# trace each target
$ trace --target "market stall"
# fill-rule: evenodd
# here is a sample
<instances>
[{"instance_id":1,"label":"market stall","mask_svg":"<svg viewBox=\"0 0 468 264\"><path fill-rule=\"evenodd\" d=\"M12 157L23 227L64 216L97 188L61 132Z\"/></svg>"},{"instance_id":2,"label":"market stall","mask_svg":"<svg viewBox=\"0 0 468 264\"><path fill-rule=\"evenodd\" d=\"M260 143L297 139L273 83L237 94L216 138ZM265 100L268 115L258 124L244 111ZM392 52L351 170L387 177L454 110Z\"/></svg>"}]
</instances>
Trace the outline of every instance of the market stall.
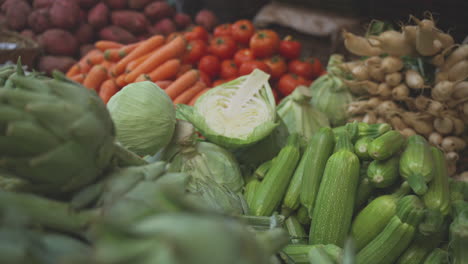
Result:
<instances>
[{"instance_id":1,"label":"market stall","mask_svg":"<svg viewBox=\"0 0 468 264\"><path fill-rule=\"evenodd\" d=\"M221 1L85 0L2 0L0 20L0 263L13 264L187 264L194 263L293 264L468 263L468 132L468 43L464 43L468 30L435 1L398 10L390 17L371 1L240 1L236 4Z\"/></svg>"}]
</instances>

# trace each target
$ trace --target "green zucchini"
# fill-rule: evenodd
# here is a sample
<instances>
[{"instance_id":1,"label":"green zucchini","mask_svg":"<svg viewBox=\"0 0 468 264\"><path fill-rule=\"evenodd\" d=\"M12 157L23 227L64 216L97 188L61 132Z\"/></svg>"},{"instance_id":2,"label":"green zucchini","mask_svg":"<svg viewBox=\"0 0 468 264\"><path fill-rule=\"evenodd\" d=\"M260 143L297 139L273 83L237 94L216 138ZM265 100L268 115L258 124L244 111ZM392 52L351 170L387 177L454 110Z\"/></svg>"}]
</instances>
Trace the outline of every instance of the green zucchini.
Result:
<instances>
[{"instance_id":1,"label":"green zucchini","mask_svg":"<svg viewBox=\"0 0 468 264\"><path fill-rule=\"evenodd\" d=\"M391 157L400 151L404 146L406 142L406 138L399 132L395 130L391 130L376 138L369 144L368 148L369 154L373 159L378 160L385 160Z\"/></svg>"},{"instance_id":2,"label":"green zucchini","mask_svg":"<svg viewBox=\"0 0 468 264\"><path fill-rule=\"evenodd\" d=\"M399 158L397 155L386 160L380 161L382 160L375 160L371 162L369 166L367 171L367 175L370 181L375 187L380 188L385 188L390 186L394 184L399 178Z\"/></svg>"}]
</instances>

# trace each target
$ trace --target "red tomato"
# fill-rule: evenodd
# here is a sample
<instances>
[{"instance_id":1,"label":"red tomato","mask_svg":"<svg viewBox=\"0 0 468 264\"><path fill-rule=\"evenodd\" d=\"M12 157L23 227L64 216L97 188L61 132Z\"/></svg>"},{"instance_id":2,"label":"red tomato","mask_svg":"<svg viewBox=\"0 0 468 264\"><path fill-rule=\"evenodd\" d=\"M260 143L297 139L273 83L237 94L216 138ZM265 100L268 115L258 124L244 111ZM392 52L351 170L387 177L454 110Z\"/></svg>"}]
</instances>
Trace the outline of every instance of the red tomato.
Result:
<instances>
[{"instance_id":1,"label":"red tomato","mask_svg":"<svg viewBox=\"0 0 468 264\"><path fill-rule=\"evenodd\" d=\"M250 40L250 47L251 48L256 58L263 58L271 56L277 52L279 48L280 39L278 35L275 31L266 29L264 30L260 30L255 33Z\"/></svg>"},{"instance_id":2,"label":"red tomato","mask_svg":"<svg viewBox=\"0 0 468 264\"><path fill-rule=\"evenodd\" d=\"M207 45L204 41L197 39L189 41L186 50L187 50L184 57L184 62L192 64L197 62L201 57L205 55L207 49Z\"/></svg>"},{"instance_id":3,"label":"red tomato","mask_svg":"<svg viewBox=\"0 0 468 264\"><path fill-rule=\"evenodd\" d=\"M213 35L216 36L227 36L225 35L231 36L231 24L229 23L224 23L226 24L222 24L214 28Z\"/></svg>"},{"instance_id":4,"label":"red tomato","mask_svg":"<svg viewBox=\"0 0 468 264\"><path fill-rule=\"evenodd\" d=\"M242 49L238 51L237 51L234 56L234 60L236 64L236 65L240 65L245 62L248 61L254 60L255 58L252 51L249 49Z\"/></svg>"},{"instance_id":5,"label":"red tomato","mask_svg":"<svg viewBox=\"0 0 468 264\"><path fill-rule=\"evenodd\" d=\"M187 29L184 34L185 38L190 41L191 40L198 39L208 42L209 34L205 28L201 26L194 26Z\"/></svg>"},{"instance_id":6,"label":"red tomato","mask_svg":"<svg viewBox=\"0 0 468 264\"><path fill-rule=\"evenodd\" d=\"M221 60L228 59L232 58L237 49L237 46L235 42L232 37L228 36L219 36L212 39L211 39L209 47L209 51L213 54L220 58Z\"/></svg>"},{"instance_id":7,"label":"red tomato","mask_svg":"<svg viewBox=\"0 0 468 264\"><path fill-rule=\"evenodd\" d=\"M270 73L270 69L269 69L268 65L261 61L257 60L253 60L251 61L247 61L241 64L241 65L239 68L239 75L241 76L250 74L254 69L259 69L267 73Z\"/></svg>"},{"instance_id":8,"label":"red tomato","mask_svg":"<svg viewBox=\"0 0 468 264\"><path fill-rule=\"evenodd\" d=\"M198 69L203 72L207 74L212 78L216 77L219 73L221 64L219 58L213 55L204 55L200 60L198 65Z\"/></svg>"},{"instance_id":9,"label":"red tomato","mask_svg":"<svg viewBox=\"0 0 468 264\"><path fill-rule=\"evenodd\" d=\"M239 73L239 71L238 67L235 63L234 60L230 59L232 60L223 60L221 64L220 77L224 79L229 79L238 77Z\"/></svg>"},{"instance_id":10,"label":"red tomato","mask_svg":"<svg viewBox=\"0 0 468 264\"><path fill-rule=\"evenodd\" d=\"M285 61L282 57L278 56L274 56L269 58L264 61L269 67L271 71L271 77L274 79L279 79L281 76L287 72L287 65Z\"/></svg>"},{"instance_id":11,"label":"red tomato","mask_svg":"<svg viewBox=\"0 0 468 264\"><path fill-rule=\"evenodd\" d=\"M212 83L211 79L209 75L203 71L200 70L199 73L200 75L200 79L207 87L211 87L211 83Z\"/></svg>"},{"instance_id":12,"label":"red tomato","mask_svg":"<svg viewBox=\"0 0 468 264\"><path fill-rule=\"evenodd\" d=\"M279 95L276 89L272 89L272 92L275 99L276 104L280 103L279 102L279 98L280 100Z\"/></svg>"},{"instance_id":13,"label":"red tomato","mask_svg":"<svg viewBox=\"0 0 468 264\"><path fill-rule=\"evenodd\" d=\"M219 80L216 80L213 82L212 87L215 87L220 85L226 82L226 80L221 79L217 79Z\"/></svg>"},{"instance_id":14,"label":"red tomato","mask_svg":"<svg viewBox=\"0 0 468 264\"><path fill-rule=\"evenodd\" d=\"M284 96L286 96L292 93L297 86L302 85L307 85L308 81L304 78L301 76L297 75L293 73L289 73L284 75L280 78L280 79L278 83L278 89L280 93Z\"/></svg>"},{"instance_id":15,"label":"red tomato","mask_svg":"<svg viewBox=\"0 0 468 264\"><path fill-rule=\"evenodd\" d=\"M289 72L293 73L308 79L312 79L313 77L313 66L308 60L304 59L296 59L289 62L288 67Z\"/></svg>"},{"instance_id":16,"label":"red tomato","mask_svg":"<svg viewBox=\"0 0 468 264\"><path fill-rule=\"evenodd\" d=\"M290 60L298 58L300 55L302 46L300 42L295 40L293 40L291 36L287 36L287 37L280 41L279 48L279 52L281 56Z\"/></svg>"},{"instance_id":17,"label":"red tomato","mask_svg":"<svg viewBox=\"0 0 468 264\"><path fill-rule=\"evenodd\" d=\"M319 59L315 58L310 58L310 63L312 64L313 72L313 78L317 78L317 77L322 75L323 71L325 71L325 70Z\"/></svg>"},{"instance_id":18,"label":"red tomato","mask_svg":"<svg viewBox=\"0 0 468 264\"><path fill-rule=\"evenodd\" d=\"M235 41L239 43L248 44L250 40L250 38L254 35L255 31L255 28L252 22L246 19L242 19L235 22L231 27L231 33Z\"/></svg>"}]
</instances>

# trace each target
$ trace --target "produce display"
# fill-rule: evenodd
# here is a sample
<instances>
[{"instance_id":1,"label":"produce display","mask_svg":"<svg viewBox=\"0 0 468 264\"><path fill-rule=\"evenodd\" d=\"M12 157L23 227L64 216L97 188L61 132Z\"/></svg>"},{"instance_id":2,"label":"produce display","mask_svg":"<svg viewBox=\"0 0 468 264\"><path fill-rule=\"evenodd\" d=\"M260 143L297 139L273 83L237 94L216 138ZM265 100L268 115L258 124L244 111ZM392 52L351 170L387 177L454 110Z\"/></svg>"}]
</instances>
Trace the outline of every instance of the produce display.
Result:
<instances>
[{"instance_id":1,"label":"produce display","mask_svg":"<svg viewBox=\"0 0 468 264\"><path fill-rule=\"evenodd\" d=\"M108 40L126 44L134 43L146 39L155 34L169 35L170 33L182 30L194 25L200 25L211 31L217 24L217 19L213 12L205 9L201 10L193 17L181 12L177 12L175 6L167 1L145 0L108 0L104 1L92 0L4 0L1 5L0 22L8 28L35 40L43 47L44 55L38 60L38 70L50 73L54 70L67 71L76 61L79 57L83 56L93 47L93 43L99 40Z\"/></svg>"},{"instance_id":2,"label":"produce display","mask_svg":"<svg viewBox=\"0 0 468 264\"><path fill-rule=\"evenodd\" d=\"M345 48L361 58L347 62L342 54L332 54L325 69L316 58L301 58L301 43L288 36L282 39L274 30L257 28L247 19L219 25L211 12L202 9L195 19L197 24L186 30L157 32L134 41L108 38L94 41L91 48L66 70L37 71L23 68L19 57L16 65L0 65L0 253L0 263L17 264L151 264L225 263L240 264L345 264L468 263L468 172L456 168L455 163L466 150L467 95L464 88L468 75L466 45L455 44L450 35L437 29L433 20L412 18L416 25L402 25L401 32L379 21L371 24L365 37L343 31ZM76 4L89 11L93 25L118 36L120 29L145 33L128 19L159 21L167 27L169 5L164 1L137 0L133 1L23 1L4 1L1 11L13 13L11 6L49 7L48 12L58 14L59 7ZM79 23L70 15L61 14L48 22L70 30ZM47 28L42 35L53 33L48 39L53 47L57 37L67 39L57 28ZM105 20L101 14L105 8L112 10Z\"/></svg>"}]
</instances>

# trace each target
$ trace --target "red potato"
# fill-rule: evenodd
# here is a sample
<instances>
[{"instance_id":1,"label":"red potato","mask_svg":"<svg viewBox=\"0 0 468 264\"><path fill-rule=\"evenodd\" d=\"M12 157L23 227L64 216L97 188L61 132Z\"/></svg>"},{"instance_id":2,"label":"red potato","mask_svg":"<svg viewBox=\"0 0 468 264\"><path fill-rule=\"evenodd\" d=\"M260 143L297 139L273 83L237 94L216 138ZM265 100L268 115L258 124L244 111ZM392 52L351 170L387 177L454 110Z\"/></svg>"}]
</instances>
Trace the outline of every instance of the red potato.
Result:
<instances>
[{"instance_id":1,"label":"red potato","mask_svg":"<svg viewBox=\"0 0 468 264\"><path fill-rule=\"evenodd\" d=\"M144 15L145 13L146 17L152 21L156 21L160 19L165 18L173 17L175 13L175 9L165 1L160 1L162 2L154 2L146 6L144 10Z\"/></svg>"},{"instance_id":2,"label":"red potato","mask_svg":"<svg viewBox=\"0 0 468 264\"><path fill-rule=\"evenodd\" d=\"M60 29L49 29L43 33L38 37L38 41L40 45L44 48L47 53L51 55L70 56L74 56L78 50L78 42L72 34L67 31Z\"/></svg>"},{"instance_id":3,"label":"red potato","mask_svg":"<svg viewBox=\"0 0 468 264\"><path fill-rule=\"evenodd\" d=\"M2 14L0 14L0 26L6 26L6 16Z\"/></svg>"},{"instance_id":4,"label":"red potato","mask_svg":"<svg viewBox=\"0 0 468 264\"><path fill-rule=\"evenodd\" d=\"M6 18L7 26L11 29L16 31L20 31L26 27L28 23L28 17L32 10L31 6L26 2L24 1L18 1L14 2L4 2L7 6L6 14Z\"/></svg>"},{"instance_id":5,"label":"red potato","mask_svg":"<svg viewBox=\"0 0 468 264\"><path fill-rule=\"evenodd\" d=\"M149 32L152 34L161 34L166 36L176 31L177 29L175 24L172 20L168 18L165 18L161 20L154 25L149 28Z\"/></svg>"},{"instance_id":6,"label":"red potato","mask_svg":"<svg viewBox=\"0 0 468 264\"><path fill-rule=\"evenodd\" d=\"M100 39L105 40L109 40L114 41L125 44L132 43L137 41L136 37L131 33L124 29L120 27L112 25L113 26L108 26L100 30L99 35Z\"/></svg>"},{"instance_id":7,"label":"red potato","mask_svg":"<svg viewBox=\"0 0 468 264\"><path fill-rule=\"evenodd\" d=\"M152 2L154 1L152 0L128 0L128 7L132 9L142 9L147 5Z\"/></svg>"},{"instance_id":8,"label":"red potato","mask_svg":"<svg viewBox=\"0 0 468 264\"><path fill-rule=\"evenodd\" d=\"M94 27L94 28L99 29L103 27L108 25L109 21L109 17L110 11L107 5L103 3L99 3L90 10L88 14L88 23Z\"/></svg>"},{"instance_id":9,"label":"red potato","mask_svg":"<svg viewBox=\"0 0 468 264\"><path fill-rule=\"evenodd\" d=\"M206 9L201 9L197 14L195 18L195 23L202 26L208 30L209 31L210 31L218 24L218 20L215 14L211 11Z\"/></svg>"},{"instance_id":10,"label":"red potato","mask_svg":"<svg viewBox=\"0 0 468 264\"><path fill-rule=\"evenodd\" d=\"M137 33L144 32L146 29L149 23L145 16L141 13L134 11L118 10L120 11L113 11L111 14L111 18L112 24L123 28L128 30L133 33Z\"/></svg>"},{"instance_id":11,"label":"red potato","mask_svg":"<svg viewBox=\"0 0 468 264\"><path fill-rule=\"evenodd\" d=\"M94 40L95 33L93 28L90 24L84 23L82 24L81 24L75 32L74 34L79 44L87 44L93 42Z\"/></svg>"},{"instance_id":12,"label":"red potato","mask_svg":"<svg viewBox=\"0 0 468 264\"><path fill-rule=\"evenodd\" d=\"M36 33L41 33L50 28L51 28L51 23L49 15L49 9L47 8L41 8L35 10L29 15L28 20L28 24L31 29Z\"/></svg>"},{"instance_id":13,"label":"red potato","mask_svg":"<svg viewBox=\"0 0 468 264\"><path fill-rule=\"evenodd\" d=\"M128 6L127 5L128 0L104 0L103 2L112 9L124 9Z\"/></svg>"},{"instance_id":14,"label":"red potato","mask_svg":"<svg viewBox=\"0 0 468 264\"><path fill-rule=\"evenodd\" d=\"M94 45L95 44L85 44L87 45L82 45L80 48L80 56L81 58L85 56L89 51L96 49Z\"/></svg>"},{"instance_id":15,"label":"red potato","mask_svg":"<svg viewBox=\"0 0 468 264\"><path fill-rule=\"evenodd\" d=\"M80 8L76 2L71 0L56 0L51 7L49 12L50 16L51 23L56 27L64 29L73 29L78 25L80 17Z\"/></svg>"},{"instance_id":16,"label":"red potato","mask_svg":"<svg viewBox=\"0 0 468 264\"><path fill-rule=\"evenodd\" d=\"M14 5L18 2L24 2L24 0L4 0L6 1L2 1L1 10L2 12L6 13L10 6Z\"/></svg>"},{"instance_id":17,"label":"red potato","mask_svg":"<svg viewBox=\"0 0 468 264\"><path fill-rule=\"evenodd\" d=\"M173 20L174 18L175 25L176 23L177 28L182 29L184 29L189 26L192 22L191 18L188 14L182 13L177 13L176 15L175 13Z\"/></svg>"},{"instance_id":18,"label":"red potato","mask_svg":"<svg viewBox=\"0 0 468 264\"><path fill-rule=\"evenodd\" d=\"M96 0L76 0L80 7L84 9L88 9L92 7L98 3L100 1Z\"/></svg>"},{"instance_id":19,"label":"red potato","mask_svg":"<svg viewBox=\"0 0 468 264\"><path fill-rule=\"evenodd\" d=\"M51 7L55 0L34 0L33 3L33 8L36 9L43 8L47 8Z\"/></svg>"},{"instance_id":20,"label":"red potato","mask_svg":"<svg viewBox=\"0 0 468 264\"><path fill-rule=\"evenodd\" d=\"M36 37L33 31L29 29L25 29L19 33L24 36L33 40L37 39L36 38Z\"/></svg>"},{"instance_id":21,"label":"red potato","mask_svg":"<svg viewBox=\"0 0 468 264\"><path fill-rule=\"evenodd\" d=\"M70 67L76 63L76 62L77 61L70 57L62 56L42 56L39 61L38 67L39 71L44 72L48 74L51 74L53 70L57 70L65 73Z\"/></svg>"}]
</instances>

